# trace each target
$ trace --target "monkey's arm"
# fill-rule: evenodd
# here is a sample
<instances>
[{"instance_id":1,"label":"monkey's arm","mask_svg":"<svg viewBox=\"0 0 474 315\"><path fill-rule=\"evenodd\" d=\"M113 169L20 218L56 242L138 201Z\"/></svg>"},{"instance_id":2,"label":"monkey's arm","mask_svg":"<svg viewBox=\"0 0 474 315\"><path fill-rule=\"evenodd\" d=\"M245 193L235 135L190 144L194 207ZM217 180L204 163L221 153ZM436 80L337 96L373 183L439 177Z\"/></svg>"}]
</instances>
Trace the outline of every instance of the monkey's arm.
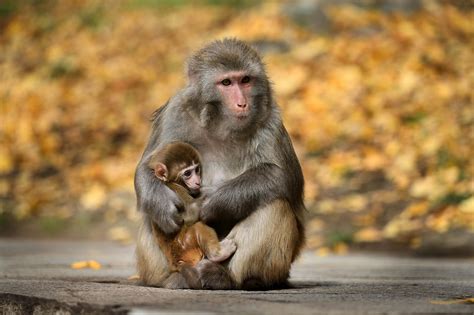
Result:
<instances>
[{"instance_id":1,"label":"monkey's arm","mask_svg":"<svg viewBox=\"0 0 474 315\"><path fill-rule=\"evenodd\" d=\"M292 181L287 178L292 177L290 173L285 176L285 171L276 165L269 163L262 163L256 167L249 169L239 176L225 183L216 190L204 203L200 214L202 220L211 224L215 222L230 224L234 224L245 218L258 208L263 205L277 198L292 199L291 193L295 188L289 187Z\"/></svg>"},{"instance_id":2,"label":"monkey's arm","mask_svg":"<svg viewBox=\"0 0 474 315\"><path fill-rule=\"evenodd\" d=\"M273 138L266 142L271 144L261 149L274 159L278 164L269 162L260 164L247 170L239 176L223 184L205 201L200 214L202 220L211 224L216 222L233 225L245 218L258 208L273 200L281 198L288 200L294 211L304 208L303 197L304 181L302 171L286 129L281 124L272 132Z\"/></svg>"},{"instance_id":3,"label":"monkey's arm","mask_svg":"<svg viewBox=\"0 0 474 315\"><path fill-rule=\"evenodd\" d=\"M172 190L155 178L154 174L150 171L146 165L139 164L136 171L135 178L135 188L137 196L137 205L139 210L149 215L152 220L156 222L158 226L166 235L178 231L183 223L183 219L179 210L183 205L180 199Z\"/></svg>"},{"instance_id":4,"label":"monkey's arm","mask_svg":"<svg viewBox=\"0 0 474 315\"><path fill-rule=\"evenodd\" d=\"M183 223L183 219L179 210L183 205L181 199L169 188L156 178L148 166L150 154L161 142L161 122L164 111L168 104L166 104L153 114L153 129L148 143L141 159L137 167L135 174L135 189L137 197L137 209L147 214L152 220L156 222L159 228L166 234L170 234L178 231Z\"/></svg>"}]
</instances>

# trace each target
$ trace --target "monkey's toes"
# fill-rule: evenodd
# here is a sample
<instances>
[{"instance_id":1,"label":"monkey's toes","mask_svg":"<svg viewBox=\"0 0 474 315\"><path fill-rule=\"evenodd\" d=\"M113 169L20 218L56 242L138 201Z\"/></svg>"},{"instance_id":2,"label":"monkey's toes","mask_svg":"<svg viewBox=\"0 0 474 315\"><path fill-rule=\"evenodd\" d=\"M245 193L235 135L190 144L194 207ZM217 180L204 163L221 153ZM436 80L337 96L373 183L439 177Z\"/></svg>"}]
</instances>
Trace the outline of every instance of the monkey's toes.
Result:
<instances>
[{"instance_id":1,"label":"monkey's toes","mask_svg":"<svg viewBox=\"0 0 474 315\"><path fill-rule=\"evenodd\" d=\"M208 257L210 261L217 262L221 262L229 258L235 251L237 247L234 241L229 239L225 239L220 242L220 249L219 254L213 257Z\"/></svg>"},{"instance_id":2,"label":"monkey's toes","mask_svg":"<svg viewBox=\"0 0 474 315\"><path fill-rule=\"evenodd\" d=\"M220 242L221 248L222 249L226 249L230 251L231 253L235 252L236 248L237 248L236 244L233 240L229 239L225 239Z\"/></svg>"}]
</instances>

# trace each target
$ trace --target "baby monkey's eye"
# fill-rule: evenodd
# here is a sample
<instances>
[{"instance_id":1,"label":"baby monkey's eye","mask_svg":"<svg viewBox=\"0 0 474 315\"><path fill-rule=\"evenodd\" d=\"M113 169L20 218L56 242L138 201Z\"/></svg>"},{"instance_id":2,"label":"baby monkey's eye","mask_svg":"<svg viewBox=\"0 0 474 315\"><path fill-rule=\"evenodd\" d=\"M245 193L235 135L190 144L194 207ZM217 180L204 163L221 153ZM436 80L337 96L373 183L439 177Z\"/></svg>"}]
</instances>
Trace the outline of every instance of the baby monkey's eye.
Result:
<instances>
[{"instance_id":1,"label":"baby monkey's eye","mask_svg":"<svg viewBox=\"0 0 474 315\"><path fill-rule=\"evenodd\" d=\"M186 177L190 177L192 173L192 171L191 170L187 170L182 174Z\"/></svg>"},{"instance_id":2,"label":"baby monkey's eye","mask_svg":"<svg viewBox=\"0 0 474 315\"><path fill-rule=\"evenodd\" d=\"M201 171L200 166L197 166L195 170L197 174L200 174Z\"/></svg>"}]
</instances>

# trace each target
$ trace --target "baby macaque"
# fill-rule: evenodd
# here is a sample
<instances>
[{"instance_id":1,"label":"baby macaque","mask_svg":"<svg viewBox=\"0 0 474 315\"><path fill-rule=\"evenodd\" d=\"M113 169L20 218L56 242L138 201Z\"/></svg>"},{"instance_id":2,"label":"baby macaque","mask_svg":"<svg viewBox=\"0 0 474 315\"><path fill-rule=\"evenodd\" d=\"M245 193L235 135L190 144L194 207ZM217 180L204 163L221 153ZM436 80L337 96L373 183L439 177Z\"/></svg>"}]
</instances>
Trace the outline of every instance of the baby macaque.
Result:
<instances>
[{"instance_id":1,"label":"baby macaque","mask_svg":"<svg viewBox=\"0 0 474 315\"><path fill-rule=\"evenodd\" d=\"M165 235L158 227L156 223L152 223L152 229L155 237L160 247L166 256L170 267L170 272L180 271L182 267L195 265L204 258L217 262L223 261L230 257L236 250L236 245L231 239L225 239L220 242L214 230L203 223L198 221L200 209L193 202L195 197L199 196L201 189L201 161L198 151L192 146L183 142L171 142L153 154L148 165L154 172L155 176L176 193L184 205L182 214L184 223L181 229L177 234Z\"/></svg>"}]
</instances>

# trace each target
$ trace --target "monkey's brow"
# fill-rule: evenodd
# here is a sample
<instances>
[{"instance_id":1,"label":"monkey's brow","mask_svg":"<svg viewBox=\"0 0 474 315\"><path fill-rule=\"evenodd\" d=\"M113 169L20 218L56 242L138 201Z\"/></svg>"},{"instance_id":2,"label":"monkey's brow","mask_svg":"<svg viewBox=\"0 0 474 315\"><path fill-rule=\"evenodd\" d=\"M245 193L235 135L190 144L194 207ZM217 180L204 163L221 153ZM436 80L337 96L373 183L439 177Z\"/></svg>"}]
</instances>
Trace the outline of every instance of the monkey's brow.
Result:
<instances>
[{"instance_id":1,"label":"monkey's brow","mask_svg":"<svg viewBox=\"0 0 474 315\"><path fill-rule=\"evenodd\" d=\"M194 170L198 165L199 167L199 163L195 163L194 160L191 165L181 170L180 174L182 174L188 170Z\"/></svg>"},{"instance_id":2,"label":"monkey's brow","mask_svg":"<svg viewBox=\"0 0 474 315\"><path fill-rule=\"evenodd\" d=\"M243 71L228 71L221 74L217 76L217 81L220 81L229 78L235 79L236 78L248 75L247 71Z\"/></svg>"}]
</instances>

